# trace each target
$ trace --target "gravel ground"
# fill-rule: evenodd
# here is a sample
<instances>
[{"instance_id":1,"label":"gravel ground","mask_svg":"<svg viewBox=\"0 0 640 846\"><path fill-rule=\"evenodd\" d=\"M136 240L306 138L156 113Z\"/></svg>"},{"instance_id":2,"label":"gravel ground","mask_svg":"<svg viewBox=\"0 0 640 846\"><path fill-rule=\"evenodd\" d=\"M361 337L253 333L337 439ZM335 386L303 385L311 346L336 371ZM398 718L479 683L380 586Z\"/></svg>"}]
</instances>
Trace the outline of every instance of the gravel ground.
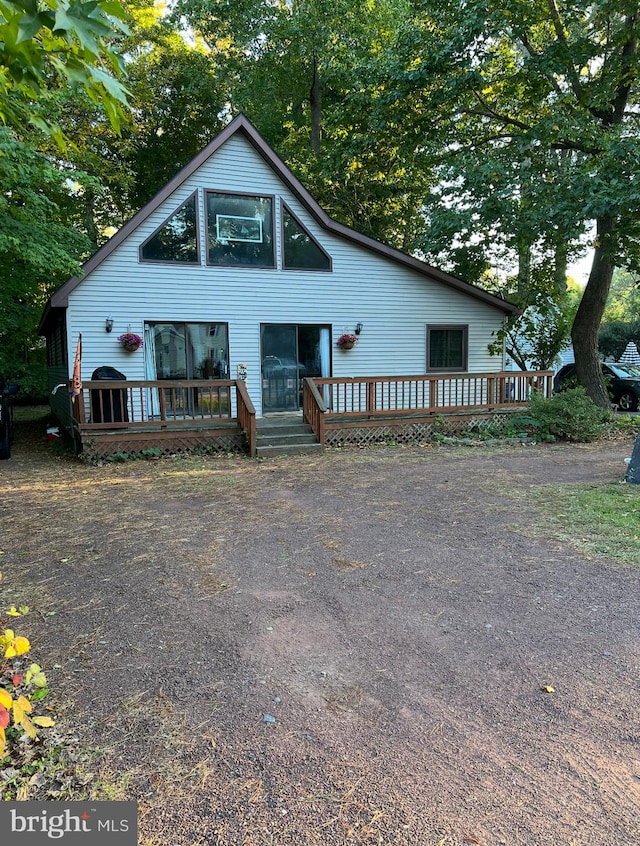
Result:
<instances>
[{"instance_id":1,"label":"gravel ground","mask_svg":"<svg viewBox=\"0 0 640 846\"><path fill-rule=\"evenodd\" d=\"M601 557L588 559L555 538L529 493L539 486L619 482L629 444L384 448L265 460L184 458L89 467L52 452L38 430L25 427L1 473L3 603L26 602L34 609L24 620L36 654L47 670L60 722L101 753L94 763L96 795L138 799L141 843L147 846L332 846L336 844L586 846L636 846L640 838L640 571Z\"/></svg>"}]
</instances>

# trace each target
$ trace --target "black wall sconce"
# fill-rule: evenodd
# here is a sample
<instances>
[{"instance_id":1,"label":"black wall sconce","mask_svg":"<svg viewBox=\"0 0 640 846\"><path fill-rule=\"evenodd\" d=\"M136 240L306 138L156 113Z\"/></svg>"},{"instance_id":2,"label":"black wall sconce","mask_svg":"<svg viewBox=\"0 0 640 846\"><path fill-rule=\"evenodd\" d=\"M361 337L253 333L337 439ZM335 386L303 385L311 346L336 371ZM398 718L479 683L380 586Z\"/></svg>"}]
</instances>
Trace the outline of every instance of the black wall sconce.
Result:
<instances>
[{"instance_id":1,"label":"black wall sconce","mask_svg":"<svg viewBox=\"0 0 640 846\"><path fill-rule=\"evenodd\" d=\"M107 333L111 333L112 329L113 329L114 321L112 317L107 317L105 321L105 330Z\"/></svg>"},{"instance_id":2,"label":"black wall sconce","mask_svg":"<svg viewBox=\"0 0 640 846\"><path fill-rule=\"evenodd\" d=\"M356 325L354 332L358 336L360 335L363 328L363 324L359 321Z\"/></svg>"}]
</instances>

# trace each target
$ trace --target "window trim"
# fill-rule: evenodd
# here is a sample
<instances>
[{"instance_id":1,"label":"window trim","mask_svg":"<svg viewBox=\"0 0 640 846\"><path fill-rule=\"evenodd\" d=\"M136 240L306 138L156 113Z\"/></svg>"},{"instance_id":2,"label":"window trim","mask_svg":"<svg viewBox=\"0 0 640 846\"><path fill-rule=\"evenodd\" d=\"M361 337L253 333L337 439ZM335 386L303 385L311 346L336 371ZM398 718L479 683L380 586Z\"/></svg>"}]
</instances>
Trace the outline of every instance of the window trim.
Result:
<instances>
[{"instance_id":1,"label":"window trim","mask_svg":"<svg viewBox=\"0 0 640 846\"><path fill-rule=\"evenodd\" d=\"M205 263L207 267L245 270L249 269L268 270L278 271L276 241L276 194L263 194L255 192L231 191L227 189L204 188L204 203ZM212 262L209 259L209 211L208 198L210 194L220 194L232 197L243 197L270 200L271 204L271 245L272 265L267 265Z\"/></svg>"},{"instance_id":2,"label":"window trim","mask_svg":"<svg viewBox=\"0 0 640 846\"><path fill-rule=\"evenodd\" d=\"M158 226L138 247L138 263L172 266L178 265L192 267L201 266L200 210L199 203L199 193L197 188L173 211L166 217L163 220ZM186 261L163 259L151 259L143 257L143 249L166 225L170 219L177 215L194 197L195 211L196 257L195 261Z\"/></svg>"},{"instance_id":3,"label":"window trim","mask_svg":"<svg viewBox=\"0 0 640 846\"><path fill-rule=\"evenodd\" d=\"M333 272L333 263L331 255L327 252L314 236L291 209L285 201L281 197L280 202L280 238L282 261L282 270L291 272L299 271L303 272L324 273L329 273ZM295 267L286 265L284 218L284 212L290 215L297 224L326 258L329 264L329 268Z\"/></svg>"},{"instance_id":4,"label":"window trim","mask_svg":"<svg viewBox=\"0 0 640 846\"><path fill-rule=\"evenodd\" d=\"M463 373L468 371L468 346L469 324L426 324L426 372L455 373ZM460 331L463 333L462 338L463 342L462 349L463 362L461 367L432 367L430 362L431 346L430 348L431 334L434 331Z\"/></svg>"}]
</instances>

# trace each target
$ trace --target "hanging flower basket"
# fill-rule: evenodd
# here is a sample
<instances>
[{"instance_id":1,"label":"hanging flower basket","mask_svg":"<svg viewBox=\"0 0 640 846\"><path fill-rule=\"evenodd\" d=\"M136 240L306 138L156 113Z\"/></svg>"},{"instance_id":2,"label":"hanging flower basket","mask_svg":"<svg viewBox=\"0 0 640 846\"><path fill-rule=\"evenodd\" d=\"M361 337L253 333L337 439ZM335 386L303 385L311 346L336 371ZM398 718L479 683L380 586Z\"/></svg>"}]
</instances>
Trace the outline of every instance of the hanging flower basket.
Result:
<instances>
[{"instance_id":1,"label":"hanging flower basket","mask_svg":"<svg viewBox=\"0 0 640 846\"><path fill-rule=\"evenodd\" d=\"M135 333L131 332L128 332L118 337L118 341L126 352L134 352L143 346L143 339Z\"/></svg>"},{"instance_id":2,"label":"hanging flower basket","mask_svg":"<svg viewBox=\"0 0 640 846\"><path fill-rule=\"evenodd\" d=\"M358 336L354 334L350 333L345 333L340 336L336 342L337 347L342 350L350 350L354 348L358 341Z\"/></svg>"}]
</instances>

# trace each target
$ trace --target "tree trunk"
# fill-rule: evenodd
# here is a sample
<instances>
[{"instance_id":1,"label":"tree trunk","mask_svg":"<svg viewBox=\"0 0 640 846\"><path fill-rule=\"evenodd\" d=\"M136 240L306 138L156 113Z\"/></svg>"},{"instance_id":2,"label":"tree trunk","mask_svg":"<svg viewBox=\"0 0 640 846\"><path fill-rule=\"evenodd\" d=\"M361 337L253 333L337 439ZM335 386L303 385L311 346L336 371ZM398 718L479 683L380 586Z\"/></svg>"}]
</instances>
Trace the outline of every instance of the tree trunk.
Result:
<instances>
[{"instance_id":1,"label":"tree trunk","mask_svg":"<svg viewBox=\"0 0 640 846\"><path fill-rule=\"evenodd\" d=\"M321 84L318 71L318 61L315 52L313 55L313 70L312 83L310 91L311 123L311 147L316 156L319 156L320 152L322 132L322 95Z\"/></svg>"},{"instance_id":2,"label":"tree trunk","mask_svg":"<svg viewBox=\"0 0 640 846\"><path fill-rule=\"evenodd\" d=\"M554 269L553 273L555 292L556 297L560 302L567 292L567 276L568 254L568 247L569 241L561 235L554 245Z\"/></svg>"},{"instance_id":3,"label":"tree trunk","mask_svg":"<svg viewBox=\"0 0 640 846\"><path fill-rule=\"evenodd\" d=\"M614 220L607 216L597 220L597 243L589 279L575 317L571 333L575 357L578 382L584 387L588 395L597 405L609 409L610 399L602 376L598 348L598 333L610 289L614 267L612 259L613 252L611 242L614 229Z\"/></svg>"},{"instance_id":4,"label":"tree trunk","mask_svg":"<svg viewBox=\"0 0 640 846\"><path fill-rule=\"evenodd\" d=\"M532 255L531 240L527 233L518 239L518 275L517 280L518 294L521 301L527 304L531 303L531 261Z\"/></svg>"},{"instance_id":5,"label":"tree trunk","mask_svg":"<svg viewBox=\"0 0 640 846\"><path fill-rule=\"evenodd\" d=\"M98 233L96 224L94 211L95 201L95 192L88 188L85 190L84 207L84 220L86 233L94 248L97 249L98 245L97 241L98 237Z\"/></svg>"}]
</instances>

